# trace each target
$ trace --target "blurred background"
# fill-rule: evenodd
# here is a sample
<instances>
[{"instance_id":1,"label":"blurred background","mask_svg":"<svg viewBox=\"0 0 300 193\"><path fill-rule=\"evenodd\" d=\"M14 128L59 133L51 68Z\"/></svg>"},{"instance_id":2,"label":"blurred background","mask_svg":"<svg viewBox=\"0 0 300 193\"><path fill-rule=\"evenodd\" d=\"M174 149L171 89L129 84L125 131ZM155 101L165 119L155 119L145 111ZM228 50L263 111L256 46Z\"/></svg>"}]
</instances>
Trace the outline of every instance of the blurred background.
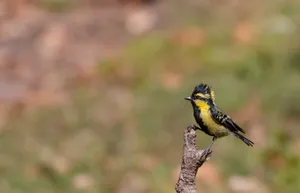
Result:
<instances>
[{"instance_id":1,"label":"blurred background","mask_svg":"<svg viewBox=\"0 0 300 193\"><path fill-rule=\"evenodd\" d=\"M300 100L300 3L296 0L208 0L114 0L0 0L0 192L7 193L75 193L142 193L173 192L180 168L184 129L194 122L191 105L182 98L190 95L195 85L201 82L209 83L215 89L217 104L240 124L246 131L249 138L255 142L255 148L249 148L234 137L221 138L214 145L212 159L200 168L196 181L199 193L232 193L236 192L255 193L300 193ZM203 150L211 142L211 137L199 132L196 145Z\"/></svg>"}]
</instances>

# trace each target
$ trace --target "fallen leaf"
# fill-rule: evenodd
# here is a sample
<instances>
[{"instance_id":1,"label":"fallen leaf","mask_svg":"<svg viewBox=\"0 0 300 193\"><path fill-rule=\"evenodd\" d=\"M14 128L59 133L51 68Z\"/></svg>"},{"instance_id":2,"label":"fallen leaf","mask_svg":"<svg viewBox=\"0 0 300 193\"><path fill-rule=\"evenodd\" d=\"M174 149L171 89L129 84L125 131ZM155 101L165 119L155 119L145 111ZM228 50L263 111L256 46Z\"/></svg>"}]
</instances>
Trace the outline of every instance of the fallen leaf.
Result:
<instances>
[{"instance_id":1,"label":"fallen leaf","mask_svg":"<svg viewBox=\"0 0 300 193\"><path fill-rule=\"evenodd\" d=\"M242 22L242 23L237 24L234 29L233 33L234 39L237 44L247 44L251 42L255 39L255 34L254 29L252 25L246 22Z\"/></svg>"}]
</instances>

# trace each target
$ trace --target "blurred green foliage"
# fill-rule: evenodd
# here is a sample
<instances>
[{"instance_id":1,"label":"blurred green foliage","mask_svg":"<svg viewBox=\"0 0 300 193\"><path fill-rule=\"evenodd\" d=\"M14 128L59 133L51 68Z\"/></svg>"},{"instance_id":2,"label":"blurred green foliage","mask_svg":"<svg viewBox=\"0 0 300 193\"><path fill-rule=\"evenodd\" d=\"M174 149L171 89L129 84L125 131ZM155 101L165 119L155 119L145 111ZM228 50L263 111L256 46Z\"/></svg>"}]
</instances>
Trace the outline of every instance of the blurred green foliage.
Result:
<instances>
[{"instance_id":1,"label":"blurred green foliage","mask_svg":"<svg viewBox=\"0 0 300 193\"><path fill-rule=\"evenodd\" d=\"M44 9L49 11L52 12L56 12L60 13L61 12L65 12L70 10L74 7L74 3L77 1L71 0L35 0L37 5Z\"/></svg>"},{"instance_id":2,"label":"blurred green foliage","mask_svg":"<svg viewBox=\"0 0 300 193\"><path fill-rule=\"evenodd\" d=\"M258 32L253 34L253 39L249 42L236 43L233 36L235 24L234 13L228 13L228 17L222 18L225 14L215 14L206 9L200 20L193 19L198 13L184 15L179 13L183 22L182 29L197 26L203 30L205 41L198 45L181 44L172 38L173 31L145 35L138 38L125 48L123 53L116 57L103 60L98 64L96 69L101 86L80 86L72 92L72 100L65 106L28 110L18 119L11 118L4 127L0 137L1 158L0 163L0 191L12 193L27 192L101 192L105 193L120 192L174 192L174 187L177 177L175 172L181 162L183 129L193 122L191 106L182 99L191 93L194 86L200 82L206 82L214 88L218 105L228 113L241 112L255 95L261 100L262 107L258 111L260 120L248 120L247 113L240 115L250 122L260 121L265 134L263 138L264 145L248 148L235 139L230 137L219 140L214 146L213 158L209 161L217 168L222 181L216 185L214 181L210 186L217 186L224 192L231 192L226 181L233 175L256 176L272 193L283 192L295 193L300 191L300 173L299 142L300 86L300 61L299 16L296 1L276 2L268 1L261 6L270 6L264 13L258 12L253 22L254 27ZM86 174L92 178L90 188L77 190L74 179L80 174ZM58 10L64 9L69 1L38 1L48 8ZM212 139L199 132L198 139L198 147L205 148ZM219 192L219 189L208 188L198 180L199 192ZM251 127L245 122L239 123L250 133ZM226 11L219 6L215 5L217 11Z\"/></svg>"}]
</instances>

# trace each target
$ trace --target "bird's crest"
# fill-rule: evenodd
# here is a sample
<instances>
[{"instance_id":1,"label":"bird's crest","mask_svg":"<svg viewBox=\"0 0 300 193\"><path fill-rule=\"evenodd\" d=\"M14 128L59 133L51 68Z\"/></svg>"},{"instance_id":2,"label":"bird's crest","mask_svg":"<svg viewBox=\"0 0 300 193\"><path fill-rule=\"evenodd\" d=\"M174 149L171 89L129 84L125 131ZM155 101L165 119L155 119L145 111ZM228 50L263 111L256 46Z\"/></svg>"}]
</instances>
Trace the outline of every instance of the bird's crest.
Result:
<instances>
[{"instance_id":1,"label":"bird's crest","mask_svg":"<svg viewBox=\"0 0 300 193\"><path fill-rule=\"evenodd\" d=\"M200 85L195 86L194 90L192 94L192 96L194 96L198 95L205 98L211 98L213 102L215 101L215 97L214 92L209 85L202 83L198 84Z\"/></svg>"}]
</instances>

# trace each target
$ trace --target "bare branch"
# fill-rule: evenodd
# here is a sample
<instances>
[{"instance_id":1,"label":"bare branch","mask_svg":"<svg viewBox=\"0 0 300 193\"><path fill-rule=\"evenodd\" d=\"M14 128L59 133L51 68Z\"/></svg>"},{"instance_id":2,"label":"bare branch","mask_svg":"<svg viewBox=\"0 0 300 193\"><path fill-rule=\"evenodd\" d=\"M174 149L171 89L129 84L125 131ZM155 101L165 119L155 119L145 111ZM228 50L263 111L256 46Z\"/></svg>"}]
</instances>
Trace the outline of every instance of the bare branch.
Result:
<instances>
[{"instance_id":1,"label":"bare branch","mask_svg":"<svg viewBox=\"0 0 300 193\"><path fill-rule=\"evenodd\" d=\"M175 189L177 193L195 193L197 192L196 187L195 180L198 169L200 167L204 164L203 163L209 159L212 152L211 150L205 151L197 149L196 144L196 129L194 126L190 126L185 129L184 134L184 148L182 158L181 170L180 173L179 178L176 184Z\"/></svg>"}]
</instances>

